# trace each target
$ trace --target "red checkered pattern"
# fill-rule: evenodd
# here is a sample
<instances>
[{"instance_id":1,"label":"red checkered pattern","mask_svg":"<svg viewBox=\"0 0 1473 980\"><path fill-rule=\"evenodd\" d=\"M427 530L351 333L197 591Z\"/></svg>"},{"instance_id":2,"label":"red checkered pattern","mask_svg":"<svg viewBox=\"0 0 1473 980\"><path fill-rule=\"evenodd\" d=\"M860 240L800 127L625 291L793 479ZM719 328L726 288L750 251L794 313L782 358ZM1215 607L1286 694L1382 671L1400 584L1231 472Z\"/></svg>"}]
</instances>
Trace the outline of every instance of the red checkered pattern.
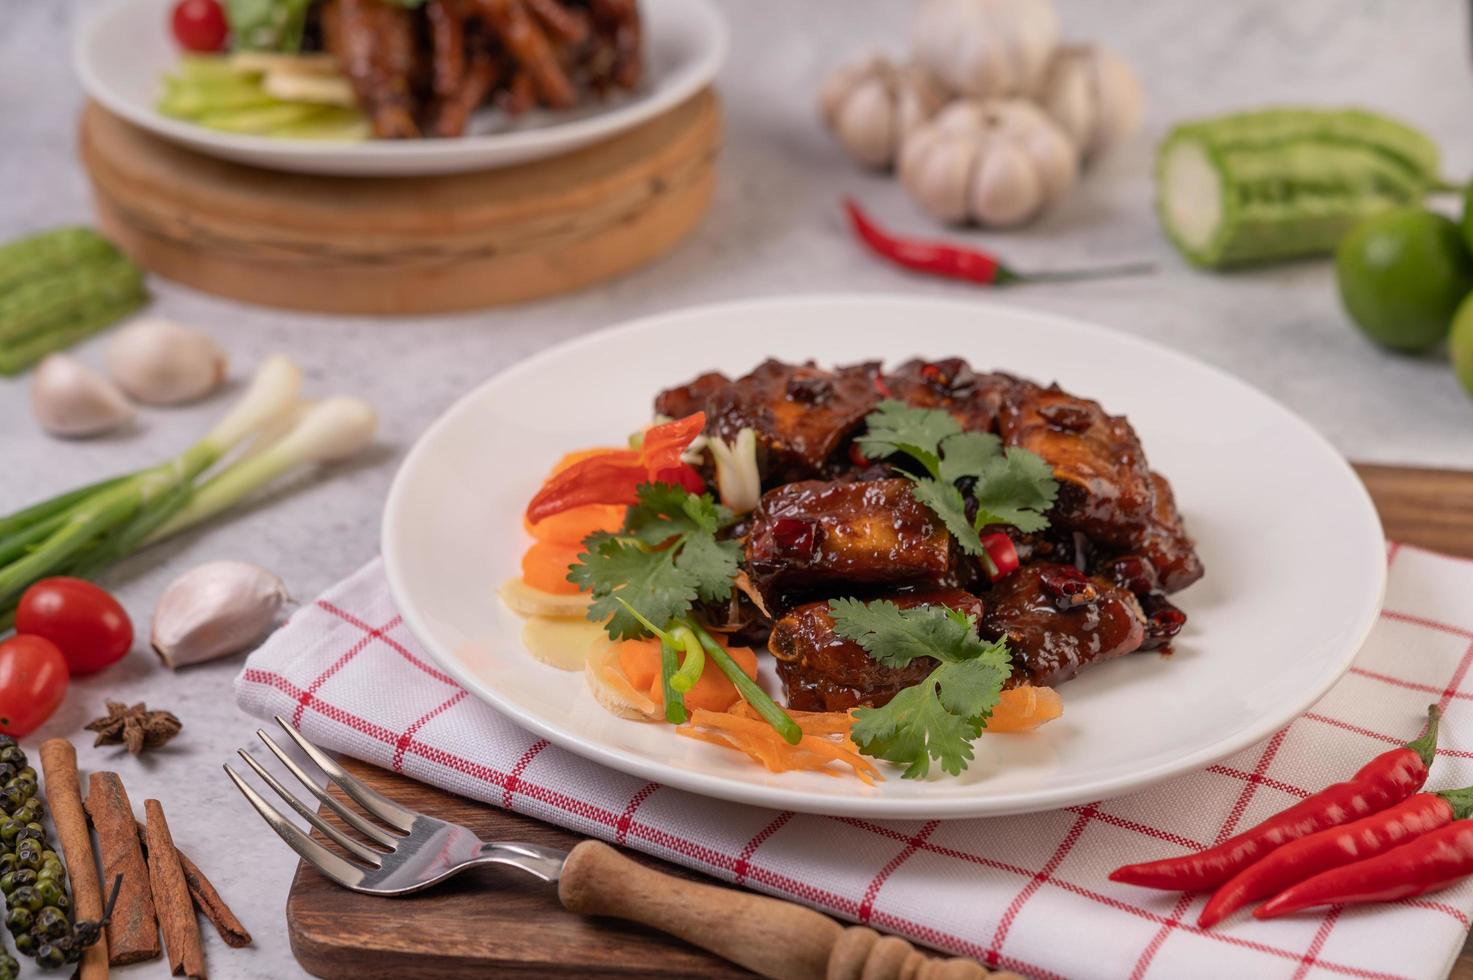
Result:
<instances>
[{"instance_id":1,"label":"red checkered pattern","mask_svg":"<svg viewBox=\"0 0 1473 980\"><path fill-rule=\"evenodd\" d=\"M1021 817L943 822L878 822L787 813L712 801L600 767L531 736L461 689L426 658L394 609L381 567L373 563L298 614L249 660L236 685L241 705L258 716L287 715L318 743L446 789L656 855L761 891L792 898L829 913L1035 977L1357 977L1442 977L1462 944L1473 908L1473 883L1377 910L1337 910L1264 923L1241 915L1209 933L1192 924L1206 896L1151 892L1110 883L1105 876L1119 864L1166 856L1221 840L1351 772L1375 753L1416 736L1429 700L1439 701L1447 713L1433 788L1473 784L1473 603L1473 564L1407 548L1392 549L1387 609L1349 673L1314 708L1266 741L1215 765L1129 797Z\"/></svg>"}]
</instances>

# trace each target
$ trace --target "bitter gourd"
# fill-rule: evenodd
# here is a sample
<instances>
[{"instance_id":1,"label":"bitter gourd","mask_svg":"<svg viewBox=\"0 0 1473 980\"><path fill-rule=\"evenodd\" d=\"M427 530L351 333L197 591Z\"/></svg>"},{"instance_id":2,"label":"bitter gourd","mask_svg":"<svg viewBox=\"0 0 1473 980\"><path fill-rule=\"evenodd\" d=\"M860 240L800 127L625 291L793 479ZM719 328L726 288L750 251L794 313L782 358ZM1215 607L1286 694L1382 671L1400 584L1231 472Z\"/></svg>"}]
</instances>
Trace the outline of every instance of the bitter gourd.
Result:
<instances>
[{"instance_id":1,"label":"bitter gourd","mask_svg":"<svg viewBox=\"0 0 1473 980\"><path fill-rule=\"evenodd\" d=\"M0 296L32 278L70 266L117 259L120 255L116 247L94 231L83 227L64 227L31 235L0 246Z\"/></svg>"},{"instance_id":2,"label":"bitter gourd","mask_svg":"<svg viewBox=\"0 0 1473 980\"><path fill-rule=\"evenodd\" d=\"M1439 154L1436 144L1423 133L1394 119L1360 109L1275 108L1237 114L1175 126L1159 147L1157 163L1157 209L1168 235L1185 256L1199 265L1214 268L1329 253L1348 229L1365 217L1393 207L1416 203L1439 184Z\"/></svg>"}]
</instances>

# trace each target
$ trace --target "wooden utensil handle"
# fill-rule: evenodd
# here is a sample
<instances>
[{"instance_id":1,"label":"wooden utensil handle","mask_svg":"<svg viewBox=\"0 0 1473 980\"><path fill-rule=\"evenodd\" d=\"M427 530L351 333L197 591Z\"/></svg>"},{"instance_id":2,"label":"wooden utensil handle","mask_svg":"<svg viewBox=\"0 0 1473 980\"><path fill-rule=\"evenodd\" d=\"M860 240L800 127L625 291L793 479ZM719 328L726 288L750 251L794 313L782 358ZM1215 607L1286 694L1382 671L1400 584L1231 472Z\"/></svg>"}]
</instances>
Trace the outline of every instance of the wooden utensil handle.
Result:
<instances>
[{"instance_id":1,"label":"wooden utensil handle","mask_svg":"<svg viewBox=\"0 0 1473 980\"><path fill-rule=\"evenodd\" d=\"M624 918L672 934L773 980L976 980L1009 976L991 973L975 961L963 959L940 960L929 958L898 937L884 937L865 927L844 928L829 917L796 904L751 893L669 877L626 858L611 847L596 841L583 841L572 850L564 866L558 889L561 903L573 913Z\"/></svg>"}]
</instances>

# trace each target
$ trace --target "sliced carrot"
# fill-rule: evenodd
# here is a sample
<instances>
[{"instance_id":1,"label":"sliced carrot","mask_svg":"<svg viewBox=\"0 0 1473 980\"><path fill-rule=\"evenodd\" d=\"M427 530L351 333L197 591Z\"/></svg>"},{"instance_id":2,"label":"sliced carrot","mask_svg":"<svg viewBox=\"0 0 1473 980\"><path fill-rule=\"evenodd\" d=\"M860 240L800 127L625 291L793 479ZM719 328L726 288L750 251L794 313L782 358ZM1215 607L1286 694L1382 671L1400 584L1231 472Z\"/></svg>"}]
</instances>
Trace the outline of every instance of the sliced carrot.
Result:
<instances>
[{"instance_id":1,"label":"sliced carrot","mask_svg":"<svg viewBox=\"0 0 1473 980\"><path fill-rule=\"evenodd\" d=\"M820 736L805 734L797 745L789 745L765 721L736 714L697 710L692 712L691 723L676 730L682 735L727 746L744 752L774 772L802 769L828 772L829 763L838 762L848 766L854 774L867 783L878 777L879 772L872 762L855 751L846 736L839 742Z\"/></svg>"},{"instance_id":2,"label":"sliced carrot","mask_svg":"<svg viewBox=\"0 0 1473 980\"><path fill-rule=\"evenodd\" d=\"M538 541L528 548L521 561L523 579L530 587L556 595L575 595L580 591L578 586L567 579L569 567L577 562L578 548Z\"/></svg>"},{"instance_id":3,"label":"sliced carrot","mask_svg":"<svg viewBox=\"0 0 1473 980\"><path fill-rule=\"evenodd\" d=\"M657 704L663 705L663 687L661 673L661 651L659 640L644 640L624 641L617 645L619 664L633 687L644 692ZM740 695L725 674L708 660L699 680L683 697L689 710L702 709L714 711L724 711L740 700ZM723 647L743 671L750 677L756 677L757 663L755 652L746 647L727 647L722 643Z\"/></svg>"},{"instance_id":4,"label":"sliced carrot","mask_svg":"<svg viewBox=\"0 0 1473 980\"><path fill-rule=\"evenodd\" d=\"M626 508L618 505L590 504L565 511L548 517L534 525L524 520L524 528L528 534L540 541L569 546L578 546L580 552L583 540L591 534L602 531L615 532L623 526Z\"/></svg>"},{"instance_id":5,"label":"sliced carrot","mask_svg":"<svg viewBox=\"0 0 1473 980\"><path fill-rule=\"evenodd\" d=\"M1016 733L1032 731L1043 724L1061 716L1063 712L1062 700L1053 688L1024 685L1003 691L986 725L985 731L993 733Z\"/></svg>"}]
</instances>

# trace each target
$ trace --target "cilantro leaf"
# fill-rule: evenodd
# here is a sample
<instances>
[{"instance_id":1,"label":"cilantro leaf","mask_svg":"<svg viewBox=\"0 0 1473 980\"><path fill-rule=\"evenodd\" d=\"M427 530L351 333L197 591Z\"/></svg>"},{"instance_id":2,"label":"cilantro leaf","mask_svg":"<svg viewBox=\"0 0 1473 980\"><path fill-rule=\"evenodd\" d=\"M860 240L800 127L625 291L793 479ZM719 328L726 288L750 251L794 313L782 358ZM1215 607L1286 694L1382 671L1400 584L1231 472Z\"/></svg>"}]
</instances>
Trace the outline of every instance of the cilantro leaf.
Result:
<instances>
[{"instance_id":1,"label":"cilantro leaf","mask_svg":"<svg viewBox=\"0 0 1473 980\"><path fill-rule=\"evenodd\" d=\"M608 619L606 629L613 639L635 639L646 635L645 627L617 600L622 599L652 622L664 623L686 612L698 595L697 580L692 573L677 566L674 550L649 550L634 541L600 531L585 540L586 552L579 555L579 563L571 567L568 579L594 595L588 614L590 620L598 622Z\"/></svg>"},{"instance_id":2,"label":"cilantro leaf","mask_svg":"<svg viewBox=\"0 0 1473 980\"><path fill-rule=\"evenodd\" d=\"M954 484L932 479L915 480L912 490L914 496L936 514L966 552L973 555L980 555L984 551L978 531L966 515L965 502L960 490Z\"/></svg>"},{"instance_id":3,"label":"cilantro leaf","mask_svg":"<svg viewBox=\"0 0 1473 980\"><path fill-rule=\"evenodd\" d=\"M981 734L986 720L999 697L1004 674L982 659L940 664L924 681L902 691L881 708L857 708L851 736L863 753L906 766L902 778L922 778L928 774L931 759L938 761L943 771L955 776L961 773L975 756L971 742Z\"/></svg>"},{"instance_id":4,"label":"cilantro leaf","mask_svg":"<svg viewBox=\"0 0 1473 980\"><path fill-rule=\"evenodd\" d=\"M1010 448L1005 455L996 457L982 468L973 491L980 507L973 524L978 528L990 524L1008 524L1027 532L1040 531L1050 524L1044 515L1057 496L1058 488L1051 466L1036 454L1017 448Z\"/></svg>"},{"instance_id":5,"label":"cilantro leaf","mask_svg":"<svg viewBox=\"0 0 1473 980\"><path fill-rule=\"evenodd\" d=\"M637 491L637 503L629 508L626 514L624 532L649 545L659 546L674 536L695 533L715 534L720 527L731 520L731 511L715 503L709 494L695 495L680 487L662 483L642 484Z\"/></svg>"},{"instance_id":6,"label":"cilantro leaf","mask_svg":"<svg viewBox=\"0 0 1473 980\"><path fill-rule=\"evenodd\" d=\"M717 540L716 533L733 519L730 510L717 504L709 494L694 494L680 487L658 482L637 487L637 502L627 509L623 529L617 533L598 532L584 539L585 550L569 571L568 579L594 596L587 615L594 622L608 621L604 626L613 639L632 639L648 635L648 629L621 603L626 603L651 622L662 625L688 613L695 600L721 602L730 598L733 580L739 570L740 542Z\"/></svg>"},{"instance_id":7,"label":"cilantro leaf","mask_svg":"<svg viewBox=\"0 0 1473 980\"><path fill-rule=\"evenodd\" d=\"M979 736L1001 693L1003 683L1009 673L1009 654L1005 644L979 639L972 616L937 607L901 608L886 599L866 604L856 599L835 599L828 604L836 633L860 645L870 656L890 667L904 666L918 657L930 657L941 662L924 681L905 689L880 708L857 708L851 736L863 753L906 766L904 778L925 777L934 758L951 775L959 774L973 758L972 740Z\"/></svg>"},{"instance_id":8,"label":"cilantro leaf","mask_svg":"<svg viewBox=\"0 0 1473 980\"><path fill-rule=\"evenodd\" d=\"M1001 440L993 434L977 432L961 432L947 438L940 444L944 454L940 469L940 479L948 483L967 477L978 477L987 466L1002 455Z\"/></svg>"},{"instance_id":9,"label":"cilantro leaf","mask_svg":"<svg viewBox=\"0 0 1473 980\"><path fill-rule=\"evenodd\" d=\"M983 555L979 529L990 524L1012 525L1024 532L1042 531L1049 523L1045 514L1059 491L1050 465L1037 455L1018 447L1003 448L1000 438L988 433L962 431L959 423L944 411L909 406L896 400L885 400L865 418L869 431L855 441L866 455L879 457L902 453L922 464L930 477L914 478L913 494L939 517L967 553ZM958 484L963 481L978 504L974 517L967 518L967 500Z\"/></svg>"},{"instance_id":10,"label":"cilantro leaf","mask_svg":"<svg viewBox=\"0 0 1473 980\"><path fill-rule=\"evenodd\" d=\"M736 540L719 541L710 534L695 534L687 538L675 562L677 568L691 577L701 599L712 602L721 602L730 598L733 580L738 573L742 546Z\"/></svg>"},{"instance_id":11,"label":"cilantro leaf","mask_svg":"<svg viewBox=\"0 0 1473 980\"><path fill-rule=\"evenodd\" d=\"M864 454L872 458L880 458L899 453L908 455L920 462L932 477L940 476L940 445L947 437L961 434L960 425L948 412L933 409L915 408L897 400L888 399L881 402L866 418L868 431L856 440Z\"/></svg>"}]
</instances>

